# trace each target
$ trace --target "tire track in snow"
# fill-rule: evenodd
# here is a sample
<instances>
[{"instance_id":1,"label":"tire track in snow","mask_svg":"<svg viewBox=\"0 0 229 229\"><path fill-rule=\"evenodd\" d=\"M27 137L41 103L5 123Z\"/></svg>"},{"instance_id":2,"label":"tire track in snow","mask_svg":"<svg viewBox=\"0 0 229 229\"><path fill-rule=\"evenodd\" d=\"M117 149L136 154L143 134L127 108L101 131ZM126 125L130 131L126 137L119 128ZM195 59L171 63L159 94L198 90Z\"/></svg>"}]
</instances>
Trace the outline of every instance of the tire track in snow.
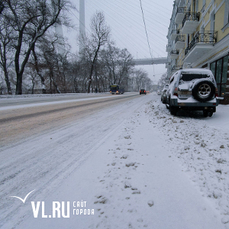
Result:
<instances>
[{"instance_id":1,"label":"tire track in snow","mask_svg":"<svg viewBox=\"0 0 229 229\"><path fill-rule=\"evenodd\" d=\"M2 224L10 221L15 222L22 220L29 208L25 208L24 212L20 218L16 220L11 220L18 217L17 213L22 206L14 200L11 199L7 196L14 195L22 196L31 188L37 190L30 196L38 200L47 195L56 187L68 176L90 156L91 150L100 140L105 138L108 134L112 134L112 127L118 127L123 120L134 110L139 108L144 98L142 97L129 101L125 101L120 104L116 104L114 110L113 107L103 108L104 110L95 112L92 116L88 116L72 123L40 135L36 137L32 137L11 147L6 147L1 153L0 159L5 162L0 165L1 176L3 181L0 187L1 199L3 199L0 209L1 213L0 215Z\"/></svg>"}]
</instances>

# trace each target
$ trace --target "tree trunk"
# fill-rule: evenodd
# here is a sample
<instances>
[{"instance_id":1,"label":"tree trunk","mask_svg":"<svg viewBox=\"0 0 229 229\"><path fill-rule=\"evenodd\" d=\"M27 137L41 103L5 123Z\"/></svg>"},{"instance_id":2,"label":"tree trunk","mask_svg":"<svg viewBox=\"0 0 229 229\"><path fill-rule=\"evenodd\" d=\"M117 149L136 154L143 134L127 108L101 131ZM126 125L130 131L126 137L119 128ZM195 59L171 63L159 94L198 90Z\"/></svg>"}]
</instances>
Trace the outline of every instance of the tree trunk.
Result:
<instances>
[{"instance_id":1,"label":"tree trunk","mask_svg":"<svg viewBox=\"0 0 229 229\"><path fill-rule=\"evenodd\" d=\"M11 87L8 75L8 71L5 65L4 68L4 72L5 80L7 87L7 91L10 96L12 93Z\"/></svg>"},{"instance_id":2,"label":"tree trunk","mask_svg":"<svg viewBox=\"0 0 229 229\"><path fill-rule=\"evenodd\" d=\"M16 88L16 95L21 95L22 93L22 73L18 72L20 73L17 73L17 77Z\"/></svg>"},{"instance_id":3,"label":"tree trunk","mask_svg":"<svg viewBox=\"0 0 229 229\"><path fill-rule=\"evenodd\" d=\"M93 59L90 71L89 81L88 86L88 93L90 93L90 89L92 80L92 76L93 74L94 68L97 58L100 47L100 45L99 43Z\"/></svg>"},{"instance_id":4,"label":"tree trunk","mask_svg":"<svg viewBox=\"0 0 229 229\"><path fill-rule=\"evenodd\" d=\"M35 64L35 68L37 73L41 80L42 88L42 94L46 94L46 90L45 81L44 77L41 75L38 65L38 60L35 50L35 44L32 50L33 56L34 56Z\"/></svg>"}]
</instances>

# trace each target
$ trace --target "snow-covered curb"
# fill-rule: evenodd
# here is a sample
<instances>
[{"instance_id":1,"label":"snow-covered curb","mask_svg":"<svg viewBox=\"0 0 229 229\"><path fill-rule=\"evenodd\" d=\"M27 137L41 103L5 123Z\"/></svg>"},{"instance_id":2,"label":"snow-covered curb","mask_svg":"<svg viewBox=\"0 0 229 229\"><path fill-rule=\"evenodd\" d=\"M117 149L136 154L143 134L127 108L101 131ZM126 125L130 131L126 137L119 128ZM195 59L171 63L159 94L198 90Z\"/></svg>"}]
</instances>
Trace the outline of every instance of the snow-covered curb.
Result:
<instances>
[{"instance_id":1,"label":"snow-covered curb","mask_svg":"<svg viewBox=\"0 0 229 229\"><path fill-rule=\"evenodd\" d=\"M214 202L215 206L221 213L223 223L229 223L229 141L229 131L228 120L229 106L221 105L217 107L217 111L212 118L204 118L200 115L195 115L192 118L184 113L177 116L171 116L163 104L157 101L152 101L147 109L147 113L149 116L151 125L166 136L166 144L169 145L171 152L171 157L178 158L184 170L201 191L203 196L208 198Z\"/></svg>"},{"instance_id":2,"label":"snow-covered curb","mask_svg":"<svg viewBox=\"0 0 229 229\"><path fill-rule=\"evenodd\" d=\"M58 94L60 93L52 94L31 94L15 95L0 95L0 99L6 98L9 99L13 98L17 99L24 98L29 98L33 97L31 98L42 97L56 97L71 96L75 96L79 97L86 96L94 96L110 94L109 92L106 92L102 93L64 93Z\"/></svg>"}]
</instances>

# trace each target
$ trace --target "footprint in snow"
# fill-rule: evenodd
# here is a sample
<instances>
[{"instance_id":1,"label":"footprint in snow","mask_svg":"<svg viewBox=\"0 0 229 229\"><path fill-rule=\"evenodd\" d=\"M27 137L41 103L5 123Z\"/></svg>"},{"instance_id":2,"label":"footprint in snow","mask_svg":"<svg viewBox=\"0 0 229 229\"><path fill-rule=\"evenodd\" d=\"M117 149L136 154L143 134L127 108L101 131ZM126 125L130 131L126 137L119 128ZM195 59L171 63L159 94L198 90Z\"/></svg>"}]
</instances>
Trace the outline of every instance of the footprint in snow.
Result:
<instances>
[{"instance_id":1,"label":"footprint in snow","mask_svg":"<svg viewBox=\"0 0 229 229\"><path fill-rule=\"evenodd\" d=\"M101 195L95 197L98 199L98 200L93 203L95 204L99 204L97 203L104 204L108 203L108 199L105 197Z\"/></svg>"},{"instance_id":2,"label":"footprint in snow","mask_svg":"<svg viewBox=\"0 0 229 229\"><path fill-rule=\"evenodd\" d=\"M133 162L126 164L126 168L127 167L135 166L136 162Z\"/></svg>"},{"instance_id":3,"label":"footprint in snow","mask_svg":"<svg viewBox=\"0 0 229 229\"><path fill-rule=\"evenodd\" d=\"M154 201L150 200L151 201L148 201L149 208L150 207L154 206Z\"/></svg>"},{"instance_id":4,"label":"footprint in snow","mask_svg":"<svg viewBox=\"0 0 229 229\"><path fill-rule=\"evenodd\" d=\"M141 191L137 190L135 191L133 191L132 194L141 194Z\"/></svg>"},{"instance_id":5,"label":"footprint in snow","mask_svg":"<svg viewBox=\"0 0 229 229\"><path fill-rule=\"evenodd\" d=\"M131 184L129 182L125 182L124 186L125 190L127 188L131 188Z\"/></svg>"},{"instance_id":6,"label":"footprint in snow","mask_svg":"<svg viewBox=\"0 0 229 229\"><path fill-rule=\"evenodd\" d=\"M128 155L124 155L119 159L127 159L128 157Z\"/></svg>"},{"instance_id":7,"label":"footprint in snow","mask_svg":"<svg viewBox=\"0 0 229 229\"><path fill-rule=\"evenodd\" d=\"M229 217L223 217L221 220L222 223L224 224L228 224L229 222Z\"/></svg>"}]
</instances>

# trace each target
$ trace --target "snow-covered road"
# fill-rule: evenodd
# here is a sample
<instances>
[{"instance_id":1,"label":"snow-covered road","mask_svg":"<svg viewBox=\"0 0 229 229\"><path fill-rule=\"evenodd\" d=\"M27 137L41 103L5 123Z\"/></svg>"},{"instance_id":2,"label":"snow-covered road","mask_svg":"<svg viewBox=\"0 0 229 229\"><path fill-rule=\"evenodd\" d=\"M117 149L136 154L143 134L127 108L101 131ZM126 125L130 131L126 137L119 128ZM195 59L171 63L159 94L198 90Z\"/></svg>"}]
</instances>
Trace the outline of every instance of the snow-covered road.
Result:
<instances>
[{"instance_id":1,"label":"snow-covered road","mask_svg":"<svg viewBox=\"0 0 229 229\"><path fill-rule=\"evenodd\" d=\"M114 96L105 93L103 94L93 95L89 96L89 95L76 94L72 95L67 94L50 97L50 95L46 97L44 96L39 100L40 97L31 97L23 98L25 97L0 99L0 147L5 146L13 142L14 144L19 140L25 139L29 136L34 136L48 130L55 128L60 128L61 126L71 122L79 121L83 117L92 115L98 111L110 106L114 107L121 102L130 100L134 97L139 96L138 93L125 93L125 95L118 96Z\"/></svg>"},{"instance_id":2,"label":"snow-covered road","mask_svg":"<svg viewBox=\"0 0 229 229\"><path fill-rule=\"evenodd\" d=\"M28 138L10 147L5 147L0 153L0 172L1 176L0 187L1 204L0 209L0 228L67 228L125 228L214 229L229 228L229 161L228 152L229 146L228 135L229 127L224 124L229 122L229 106L219 106L217 111L212 118L203 118L197 114L192 117L182 114L176 117L170 115L168 111L160 101L160 97L154 94L136 98L96 112L91 115L65 125L57 129L44 132L37 136ZM62 210L60 218L53 217L53 205L55 201L63 204L61 210L67 209L67 202L70 203L70 216L65 218ZM94 209L94 215L76 214L78 209ZM38 216L34 218L34 211L31 204L33 202L44 201L37 210ZM18 199L9 196L18 196L24 198L31 190L35 190L28 197L24 204ZM78 201L86 204L77 206Z\"/></svg>"}]
</instances>

